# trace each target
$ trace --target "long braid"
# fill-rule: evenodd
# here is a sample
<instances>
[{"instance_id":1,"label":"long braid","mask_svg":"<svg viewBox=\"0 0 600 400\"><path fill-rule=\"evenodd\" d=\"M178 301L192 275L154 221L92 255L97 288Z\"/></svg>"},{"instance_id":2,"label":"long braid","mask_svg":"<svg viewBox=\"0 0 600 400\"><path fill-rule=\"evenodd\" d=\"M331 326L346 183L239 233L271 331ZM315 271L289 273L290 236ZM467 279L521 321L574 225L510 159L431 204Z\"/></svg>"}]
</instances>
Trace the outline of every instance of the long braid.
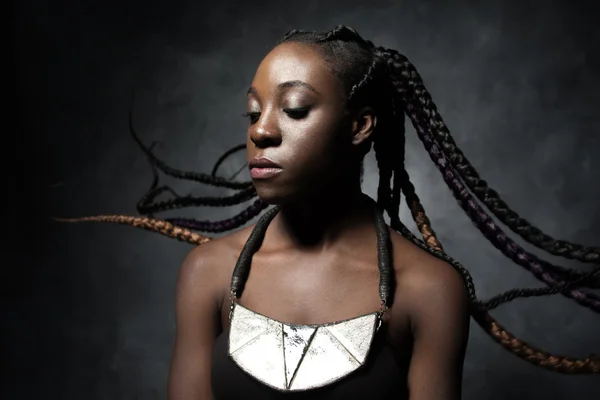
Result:
<instances>
[{"instance_id":1,"label":"long braid","mask_svg":"<svg viewBox=\"0 0 600 400\"><path fill-rule=\"evenodd\" d=\"M578 278L570 281L560 281L558 284L551 287L539 288L522 288L509 290L496 296L489 300L485 301L476 300L477 308L486 311L493 309L504 303L508 302L521 297L533 297L544 296L558 293L572 287L577 287L600 272L600 265L592 270L579 276ZM442 246L431 227L431 224L408 176L406 172L406 189L403 191L407 199L413 199L412 203L415 209L412 213L413 218L426 244L435 250L442 251ZM429 240L424 239L429 237Z\"/></svg>"},{"instance_id":2,"label":"long braid","mask_svg":"<svg viewBox=\"0 0 600 400\"><path fill-rule=\"evenodd\" d=\"M431 227L431 224L422 207L419 199L415 191L414 187L410 181L405 182L406 187L403 187L403 193L407 199L411 212L413 218L426 243L433 247L437 247L432 243L436 242L438 246L441 245L435 238L435 233ZM571 281L578 281L580 287L600 288L600 276L592 276L592 273L588 273L573 269L554 265L542 260L538 260L544 271L550 271L561 276L561 285Z\"/></svg>"},{"instance_id":3,"label":"long braid","mask_svg":"<svg viewBox=\"0 0 600 400\"><path fill-rule=\"evenodd\" d=\"M379 207L387 211L391 203L391 193L390 182L392 178L393 171L391 166L383 155L384 151L384 146L379 141L375 141L374 145L374 149L379 172L379 182L377 192L378 193L377 200Z\"/></svg>"},{"instance_id":4,"label":"long braid","mask_svg":"<svg viewBox=\"0 0 600 400\"><path fill-rule=\"evenodd\" d=\"M507 350L529 362L537 366L557 372L575 374L600 373L600 360L590 356L582 359L554 355L536 348L517 338L499 324L494 319L486 310L505 302L510 301L517 297L541 296L555 293L556 288L532 289L520 289L516 292L505 293L486 302L482 302L477 299L473 282L469 273L464 267L445 256L442 247L433 230L406 171L404 169L403 190L416 224L426 243L419 242L401 222L390 205L388 212L390 216L392 228L431 254L434 250L434 255L447 261L461 273L465 282L472 310L471 315L482 328ZM377 146L377 140L375 146L378 164L385 165L386 146ZM379 187L378 192L386 192Z\"/></svg>"},{"instance_id":5,"label":"long braid","mask_svg":"<svg viewBox=\"0 0 600 400\"><path fill-rule=\"evenodd\" d=\"M431 136L418 125L414 124L435 164L442 172L444 179L463 209L489 241L505 255L534 274L538 279L547 284L553 286L560 283L556 274L545 268L551 264L538 258L525 250L503 232L486 213L462 184L460 180L455 176L452 167L446 163L444 158L436 144L431 140ZM600 313L600 298L590 293L586 293L576 289L571 289L563 293L595 311ZM408 111L411 115L411 119L416 119L413 109L409 106ZM553 265L553 269L558 268Z\"/></svg>"},{"instance_id":6,"label":"long braid","mask_svg":"<svg viewBox=\"0 0 600 400\"><path fill-rule=\"evenodd\" d=\"M196 245L201 245L211 240L211 238L204 236L183 228L174 225L166 221L143 217L123 215L101 215L97 216L93 216L77 218L54 218L56 221L72 223L85 222L93 222L112 223L132 226L138 228L155 232L171 238L188 243Z\"/></svg>"},{"instance_id":7,"label":"long braid","mask_svg":"<svg viewBox=\"0 0 600 400\"><path fill-rule=\"evenodd\" d=\"M259 215L261 211L267 208L267 204L258 199L251 205L233 217L219 221L200 221L190 218L167 218L165 220L177 226L197 231L219 233L230 231L238 228L244 225L253 218Z\"/></svg>"},{"instance_id":8,"label":"long braid","mask_svg":"<svg viewBox=\"0 0 600 400\"><path fill-rule=\"evenodd\" d=\"M158 187L158 174L156 170L156 165L152 159L149 159L153 175L153 179L150 189L141 197L136 206L137 210L140 214L150 216L154 213L174 209L197 206L205 206L220 207L233 205L241 203L255 197L256 193L252 185L246 185L245 188L230 196L212 197L179 196L173 189L165 185ZM164 192L169 192L176 198L153 203L156 198ZM152 150L153 144L148 151Z\"/></svg>"},{"instance_id":9,"label":"long braid","mask_svg":"<svg viewBox=\"0 0 600 400\"><path fill-rule=\"evenodd\" d=\"M251 187L244 190L241 190L234 194L229 196L215 197L199 197L188 195L168 200L160 201L150 204L147 198L145 203L138 203L137 207L140 214L146 214L175 209L198 206L221 207L235 205L251 199L256 196L255 188ZM152 199L157 196L154 192L150 199Z\"/></svg>"},{"instance_id":10,"label":"long braid","mask_svg":"<svg viewBox=\"0 0 600 400\"><path fill-rule=\"evenodd\" d=\"M417 70L407 58L399 53L389 49L379 48L387 53L395 68L400 71L413 94L414 106L419 108L427 117L422 121L427 124L442 148L443 153L456 168L458 173L462 179L478 198L502 222L528 242L552 254L589 263L600 263L600 248L573 243L563 240L557 240L546 234L510 209L495 190L489 187L486 181L482 180L475 169L458 147L439 113Z\"/></svg>"},{"instance_id":11,"label":"long braid","mask_svg":"<svg viewBox=\"0 0 600 400\"><path fill-rule=\"evenodd\" d=\"M147 156L149 160L153 174L153 181L151 187L138 202L136 208L139 213L151 217L154 213L174 209L197 206L227 206L241 203L256 196L251 181L245 182L232 182L216 175L219 166L228 156L244 148L246 145L239 145L229 150L218 159L210 176L201 173L181 171L171 167L154 155L153 151L154 143L148 147L143 144L133 125L133 103L129 113L129 130L134 140ZM158 177L157 168L168 175L181 179L230 188L239 188L243 190L231 196L215 197L204 197L180 196L168 186L158 187ZM175 218L166 220L172 222L177 226L207 232L219 233L238 228L259 214L267 205L259 200L234 217L220 221L199 221L189 218ZM170 192L176 198L153 203L154 199L164 192Z\"/></svg>"},{"instance_id":12,"label":"long braid","mask_svg":"<svg viewBox=\"0 0 600 400\"><path fill-rule=\"evenodd\" d=\"M516 337L504 328L486 311L474 307L470 310L472 316L478 324L500 344L506 349L523 359L539 367L557 372L569 374L581 374L600 373L600 357L592 356L579 359L565 356L558 356L536 348ZM472 305L478 304L474 286L469 273L465 268L440 251L429 246L415 237L397 218L392 223L392 228L409 240L427 252L447 262L460 272L465 280L468 296ZM442 247L436 238L437 243L436 247Z\"/></svg>"},{"instance_id":13,"label":"long braid","mask_svg":"<svg viewBox=\"0 0 600 400\"><path fill-rule=\"evenodd\" d=\"M518 298L535 297L556 294L564 291L570 288L579 286L586 281L599 274L600 272L600 266L597 266L590 271L584 274L577 279L570 281L564 281L552 287L536 288L526 288L528 289L519 288L510 290L495 296L488 300L478 302L479 307L483 310L489 311L496 308L502 304L506 303Z\"/></svg>"},{"instance_id":14,"label":"long braid","mask_svg":"<svg viewBox=\"0 0 600 400\"><path fill-rule=\"evenodd\" d=\"M565 356L554 355L543 350L534 347L510 333L487 312L475 311L471 314L476 322L500 344L506 349L520 358L534 365L551 371L568 374L596 374L600 373L600 358L596 356L591 356L579 359Z\"/></svg>"},{"instance_id":15,"label":"long braid","mask_svg":"<svg viewBox=\"0 0 600 400\"><path fill-rule=\"evenodd\" d=\"M225 161L226 158L235 153L239 151L244 150L246 149L246 145L245 143L243 144L237 145L232 148L228 150L221 156L219 158L215 164L211 172L211 176L215 177L221 164ZM252 181L248 181L250 182L247 182L248 186L252 185Z\"/></svg>"},{"instance_id":16,"label":"long braid","mask_svg":"<svg viewBox=\"0 0 600 400\"><path fill-rule=\"evenodd\" d=\"M405 124L403 112L396 113L392 111L388 126L380 127L386 131L395 132L393 135L389 134L374 138L375 142L386 142L376 150L376 154L384 152L379 156L390 161L393 172L390 203L388 209L388 213L391 219L399 218L402 187L405 180L404 172L405 168ZM393 110L395 103L390 104ZM399 149L399 153L394 153Z\"/></svg>"},{"instance_id":17,"label":"long braid","mask_svg":"<svg viewBox=\"0 0 600 400\"><path fill-rule=\"evenodd\" d=\"M507 295L508 292L485 302L478 301L475 295L470 296L471 304L476 306L471 311L472 316L478 324L500 344L506 349L523 359L539 367L553 371L570 374L579 374L600 373L600 358L591 356L580 359L564 356L557 356L536 348L524 341L517 338L503 327L487 312L504 301L496 301ZM426 247L435 251L441 251L442 245L432 232L434 231L429 224L418 224L422 236L431 235ZM392 227L404 235L407 230L403 225ZM469 273L463 268L457 268L465 276ZM531 296L545 295L549 293L536 293L532 292ZM411 195L408 189L407 199ZM408 237L411 241L415 242L414 238ZM411 183L408 187L415 188ZM425 215L421 219L428 219ZM594 273L599 271L595 268Z\"/></svg>"},{"instance_id":18,"label":"long braid","mask_svg":"<svg viewBox=\"0 0 600 400\"><path fill-rule=\"evenodd\" d=\"M129 130L132 137L136 143L154 165L166 174L176 178L190 181L194 181L205 184L233 189L245 189L251 186L251 182L232 182L224 178L218 177L203 173L178 170L169 166L155 155L152 150L144 145L134 128L133 121L133 107L130 107L129 118Z\"/></svg>"},{"instance_id":19,"label":"long braid","mask_svg":"<svg viewBox=\"0 0 600 400\"><path fill-rule=\"evenodd\" d=\"M443 174L444 179L463 209L488 240L504 254L516 263L524 267L534 274L541 281L552 286L559 284L560 279L557 272L566 269L543 260L528 252L508 236L489 216L463 185L462 181L455 176L454 170L445 160L438 146L430 140L431 136L420 130L420 136L422 137L432 159ZM593 294L574 289L569 291L565 291L564 294L587 306L592 307L596 312L600 312L600 298Z\"/></svg>"},{"instance_id":20,"label":"long braid","mask_svg":"<svg viewBox=\"0 0 600 400\"><path fill-rule=\"evenodd\" d=\"M543 267L551 265L527 252L503 232L486 213L462 184L460 180L455 177L452 167L448 164L422 122L422 116L419 108L412 103L410 93L405 90L408 97L405 101L406 112L411 119L416 130L429 153L432 160L436 165L461 206L488 240L508 257L531 272L539 279L545 283L552 286L558 284L557 276ZM380 48L381 53L387 56L389 61L388 65L392 73L393 84L397 87L406 87L405 76L405 63L397 63L398 51ZM576 300L581 304L591 308L600 313L600 298L592 294L586 293L575 288L562 292L566 295Z\"/></svg>"},{"instance_id":21,"label":"long braid","mask_svg":"<svg viewBox=\"0 0 600 400\"><path fill-rule=\"evenodd\" d=\"M188 207L200 206L223 207L238 204L253 198L256 194L251 182L231 182L223 178L210 176L210 175L200 173L179 171L169 166L153 154L152 147L146 148L137 135L132 125L130 112L130 130L133 137L140 147L147 155L150 161L153 172L153 180L150 190L137 202L137 209L140 214L145 215L150 215L157 212ZM202 183L231 188L243 189L230 196L212 197L178 196L170 187L166 186L157 187L158 181L158 176L155 169L157 168L169 175L181 179L195 181ZM157 197L166 191L171 192L176 198L152 203Z\"/></svg>"},{"instance_id":22,"label":"long braid","mask_svg":"<svg viewBox=\"0 0 600 400\"><path fill-rule=\"evenodd\" d=\"M443 250L442 244L438 240L419 198L413 185L406 171L404 171L405 177L403 188L403 193L406 198L406 201L408 205L413 219L426 244L430 247L442 252Z\"/></svg>"},{"instance_id":23,"label":"long braid","mask_svg":"<svg viewBox=\"0 0 600 400\"><path fill-rule=\"evenodd\" d=\"M267 205L259 199L235 216L221 221L201 221L191 218L169 218L165 220L179 227L206 232L220 233L232 230L240 227L259 214ZM163 211L172 207L177 207L180 205L173 205L176 201L172 199L162 203L152 203L154 199L164 192L169 192L177 199L182 198L175 191L166 185L158 187L159 178L156 165L151 159L149 159L151 168L153 175L153 180L151 186L146 194L144 194L137 204L137 209L139 213L152 218L153 213ZM201 203L209 202L218 204L225 203L231 203L231 200L222 197L218 198L211 198L204 197L200 198L194 198L187 200L193 204L183 204L190 206L202 205ZM212 175L215 176L219 166L229 155L233 154L241 149L245 148L245 144L236 146L225 153L219 158L212 171ZM152 152L153 144L147 149ZM244 197L236 198L239 200L244 201ZM248 190L253 189L250 183ZM230 204L222 204L225 206Z\"/></svg>"},{"instance_id":24,"label":"long braid","mask_svg":"<svg viewBox=\"0 0 600 400\"><path fill-rule=\"evenodd\" d=\"M541 280L550 285L558 284L557 277L545 270L544 266L549 266L550 264L537 258L520 247L503 233L496 225L490 226L493 222L482 209L473 211L471 203L477 206L477 202L466 202L461 203L472 218L479 217L478 221L474 220L487 238L491 240L502 252L520 265L528 269ZM350 88L349 95L354 96L360 95L360 91L365 89L369 83L376 79L377 66L383 63L388 67L394 86L397 90L396 96L391 96L392 100L398 99L399 104L405 103L406 110L418 131L422 133L415 121L412 104L403 98L410 96L409 85L398 79L394 80L395 76L403 77L402 70L398 74L399 67L396 61L398 51L377 47L371 57L372 59L363 77ZM388 204L385 208L392 207L389 213L392 218L398 215L397 210L400 200L394 200L395 194L400 192L397 184L390 190L389 181L392 170L397 178L403 171L403 157L379 157L384 152L389 152L390 146L394 141L394 135L387 135L379 139L376 134L375 145L376 156L380 172L380 184L378 190L378 201L380 205ZM355 40L372 50L373 48L371 43L362 39L353 29L338 27L324 36L328 40ZM600 299L593 295L576 290L569 290L564 293L570 295L582 304L592 308L596 311L600 311ZM396 124L395 128L401 130L400 135L403 139L404 127L397 124L398 116L394 117ZM348 101L351 105L354 100L351 96ZM436 165L440 165L439 158L433 161L437 161ZM392 160L400 160L394 165ZM462 195L470 195L465 190ZM552 269L562 269L553 265ZM465 208L468 204L472 209Z\"/></svg>"},{"instance_id":25,"label":"long braid","mask_svg":"<svg viewBox=\"0 0 600 400\"><path fill-rule=\"evenodd\" d=\"M394 157L401 161L390 168L392 162L387 161L394 158L387 157L390 141L393 142L393 138L398 136L403 137L404 129L402 124L400 135L389 135L376 137L375 144L375 148L377 161L380 168L380 186L378 189L378 194L383 196L383 200L378 199L380 204L386 204L392 208L390 215L392 219L396 214L393 202L388 202L389 183L388 176L389 178L390 169L395 170L395 175L402 173L406 178L407 185L411 187L406 191L416 197L410 202L414 203L416 208L420 207L420 203L412 185L408 179L405 170L399 171L394 169L402 167L403 161L403 157ZM351 103L354 96L374 79L375 72L382 58L390 60L389 54L390 50L379 47L372 57L372 60L366 71L364 76L354 85L350 88L348 102ZM356 40L357 42L365 44L367 48L372 48L372 43L360 39L357 32L351 29L343 27L337 27L326 35L323 40ZM418 218L420 227L425 229L426 233L429 237L435 238L431 231L427 233L429 224L427 224L420 218ZM407 96L408 90L398 90L398 95L402 102L402 96ZM590 296L590 302L586 305L596 306L594 297ZM543 274L543 268L538 266L539 268L533 270L539 274ZM551 281L550 284L559 284L560 282ZM417 217L421 214L426 218L423 213L416 212ZM579 301L586 301L585 296L584 298ZM378 52L383 58L378 57ZM393 68L396 66L391 63ZM496 231L495 234L500 233Z\"/></svg>"}]
</instances>

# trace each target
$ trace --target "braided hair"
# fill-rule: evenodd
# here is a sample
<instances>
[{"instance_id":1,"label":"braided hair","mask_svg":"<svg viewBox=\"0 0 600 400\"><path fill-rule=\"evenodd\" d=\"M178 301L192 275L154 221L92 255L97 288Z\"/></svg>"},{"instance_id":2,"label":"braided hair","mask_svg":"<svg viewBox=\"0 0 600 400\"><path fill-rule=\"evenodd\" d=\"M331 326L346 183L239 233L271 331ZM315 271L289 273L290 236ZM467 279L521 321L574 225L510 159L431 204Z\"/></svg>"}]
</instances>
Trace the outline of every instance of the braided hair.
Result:
<instances>
[{"instance_id":1,"label":"braided hair","mask_svg":"<svg viewBox=\"0 0 600 400\"><path fill-rule=\"evenodd\" d=\"M419 73L409 60L398 51L378 46L363 38L352 28L339 26L327 32L293 30L288 32L279 43L296 42L312 46L320 52L341 84L347 113L364 106L374 107L378 121L371 139L380 175L377 196L378 206L389 215L391 227L416 245L453 266L462 276L469 296L471 314L477 323L501 345L524 360L543 368L564 373L600 373L600 358L595 356L578 359L550 354L517 338L500 325L488 312L502 304L520 297L540 296L560 293L595 311L600 313L600 297L580 289L584 287L600 288L600 265L587 273L554 265L529 253L507 236L475 199L480 200L495 217L528 242L552 254L592 264L600 264L600 248L571 243L550 237L511 210L478 174L457 146L424 85ZM461 207L490 242L509 258L529 271L548 286L534 289L513 289L484 302L477 298L473 281L466 268L446 254L434 231L405 168L405 115L409 118L425 148ZM151 188L138 203L138 211L147 217L107 216L72 219L68 221L90 220L128 224L151 230L194 244L201 244L210 239L190 231L222 232L234 229L246 223L266 207L259 199L245 211L229 220L213 222L178 218L162 221L149 218L153 213L175 208L203 205L222 206L238 204L257 196L250 182L234 182L217 176L217 169L227 156L244 147L238 145L219 159L211 175L177 170L155 156L151 147L146 148L135 132L130 117L130 131L148 157L155 173ZM234 195L218 198L198 198L190 196L179 196L166 186L159 186L155 168L172 177L239 190ZM402 193L423 239L416 238L399 219ZM163 192L172 192L174 199L153 202Z\"/></svg>"}]
</instances>

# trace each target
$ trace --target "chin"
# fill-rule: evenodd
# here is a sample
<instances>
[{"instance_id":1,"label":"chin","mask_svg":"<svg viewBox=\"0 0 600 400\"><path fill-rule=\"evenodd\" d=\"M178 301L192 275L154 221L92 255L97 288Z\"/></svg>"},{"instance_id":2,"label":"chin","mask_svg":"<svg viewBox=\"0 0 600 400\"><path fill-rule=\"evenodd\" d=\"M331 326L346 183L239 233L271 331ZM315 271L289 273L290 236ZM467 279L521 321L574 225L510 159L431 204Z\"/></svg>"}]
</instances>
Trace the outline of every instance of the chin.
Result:
<instances>
[{"instance_id":1,"label":"chin","mask_svg":"<svg viewBox=\"0 0 600 400\"><path fill-rule=\"evenodd\" d=\"M289 185L278 185L273 182L257 181L253 181L256 192L261 201L269 205L282 205L293 202L300 197L296 191L290 189Z\"/></svg>"},{"instance_id":2,"label":"chin","mask_svg":"<svg viewBox=\"0 0 600 400\"><path fill-rule=\"evenodd\" d=\"M286 176L284 180L282 176L278 176L273 179L252 179L253 185L258 196L262 201L269 205L279 205L305 203L308 201L321 198L323 191L318 188L323 188L324 184L320 181L318 177L310 176L296 176L292 179Z\"/></svg>"},{"instance_id":3,"label":"chin","mask_svg":"<svg viewBox=\"0 0 600 400\"><path fill-rule=\"evenodd\" d=\"M288 188L273 186L268 187L266 184L263 188L257 185L255 189L259 198L265 203L269 205L275 205L280 206L288 204L306 204L314 201L318 202L322 193L310 189L302 190L295 190L293 191Z\"/></svg>"},{"instance_id":4,"label":"chin","mask_svg":"<svg viewBox=\"0 0 600 400\"><path fill-rule=\"evenodd\" d=\"M262 189L256 188L257 195L260 200L269 205L281 205L289 202L289 197L279 191L272 188L266 189Z\"/></svg>"}]
</instances>

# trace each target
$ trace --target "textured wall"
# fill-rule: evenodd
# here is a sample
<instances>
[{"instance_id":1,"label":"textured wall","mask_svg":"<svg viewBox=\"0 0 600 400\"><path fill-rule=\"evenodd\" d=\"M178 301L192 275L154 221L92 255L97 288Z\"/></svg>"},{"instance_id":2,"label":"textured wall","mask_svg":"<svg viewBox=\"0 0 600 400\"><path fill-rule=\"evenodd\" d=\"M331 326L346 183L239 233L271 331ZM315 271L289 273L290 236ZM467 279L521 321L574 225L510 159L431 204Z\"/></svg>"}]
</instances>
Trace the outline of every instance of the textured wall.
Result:
<instances>
[{"instance_id":1,"label":"textured wall","mask_svg":"<svg viewBox=\"0 0 600 400\"><path fill-rule=\"evenodd\" d=\"M47 222L46 214L75 216L105 213L135 213L135 203L152 183L148 163L128 134L127 118L132 88L136 86L135 123L145 142L160 141L157 152L173 166L208 172L221 152L244 140L246 122L238 116L244 111L245 91L262 56L289 28L328 29L338 24L348 24L376 43L399 49L416 64L458 143L481 174L516 211L553 236L591 245L600 243L600 156L600 46L599 9L578 1L462 1L322 1L310 0L284 5L284 1L220 1L212 5L196 1L93 1L81 2L26 0L15 3L15 33L19 130L17 134L17 195L4 216L23 222L9 247L17 261L6 290L13 295L5 316L9 342L7 354L11 361L10 399L163 399L173 336L173 292L178 266L190 246L133 228L95 224L68 226ZM447 251L471 270L482 298L516 286L541 286L528 272L512 263L487 242L459 208L411 128L408 134L407 164L421 198ZM502 349L473 324L464 377L464 399L592 399L600 390L598 376L565 376L535 368ZM518 300L493 312L500 322L519 336L546 350L576 356L600 352L600 316L564 297ZM185 214L214 219L234 214L240 208L189 210ZM372 159L367 160L364 190L375 196L378 176ZM199 194L222 194L226 192L169 180L178 191ZM223 168L231 174L242 164L240 155ZM564 266L574 264L542 255Z\"/></svg>"}]
</instances>

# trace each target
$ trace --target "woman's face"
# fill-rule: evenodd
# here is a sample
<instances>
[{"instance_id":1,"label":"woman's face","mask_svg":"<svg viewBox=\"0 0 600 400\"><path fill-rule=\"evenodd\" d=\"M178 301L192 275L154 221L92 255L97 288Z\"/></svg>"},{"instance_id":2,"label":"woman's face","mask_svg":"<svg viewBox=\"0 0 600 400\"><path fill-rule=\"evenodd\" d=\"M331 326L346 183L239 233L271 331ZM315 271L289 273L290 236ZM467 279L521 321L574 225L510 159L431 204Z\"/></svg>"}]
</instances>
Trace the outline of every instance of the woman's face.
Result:
<instances>
[{"instance_id":1,"label":"woman's face","mask_svg":"<svg viewBox=\"0 0 600 400\"><path fill-rule=\"evenodd\" d=\"M306 44L289 42L275 47L264 59L258 67L247 96L247 112L249 119L247 150L250 173L258 195L264 201L271 204L280 204L321 193L323 189L329 187L349 172L352 149L352 139L349 125L344 123L344 105L340 84L316 49Z\"/></svg>"}]
</instances>

